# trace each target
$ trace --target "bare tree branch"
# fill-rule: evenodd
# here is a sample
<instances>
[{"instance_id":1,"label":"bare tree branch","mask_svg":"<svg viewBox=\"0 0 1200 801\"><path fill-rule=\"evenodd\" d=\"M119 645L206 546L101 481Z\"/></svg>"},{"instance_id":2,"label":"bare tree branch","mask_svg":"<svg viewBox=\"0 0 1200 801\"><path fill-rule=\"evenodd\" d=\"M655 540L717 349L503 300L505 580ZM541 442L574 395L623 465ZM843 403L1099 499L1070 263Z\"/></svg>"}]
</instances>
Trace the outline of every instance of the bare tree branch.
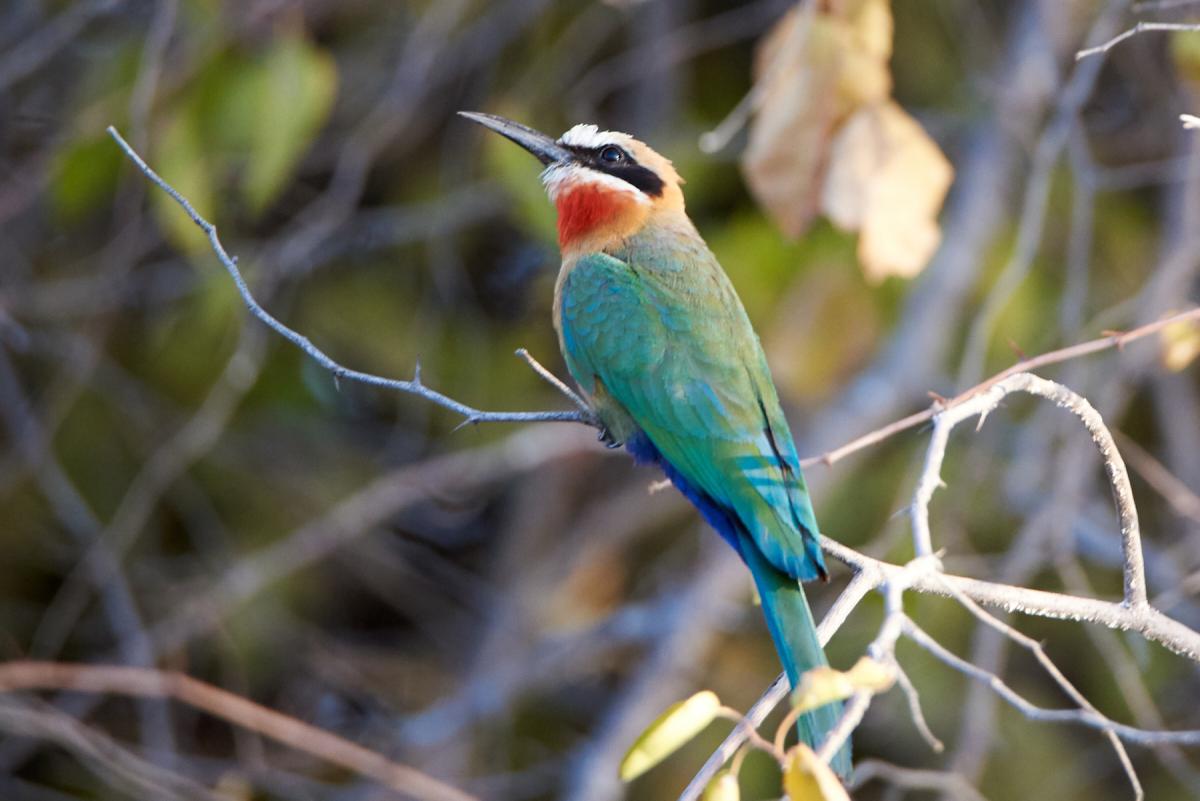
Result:
<instances>
[{"instance_id":1,"label":"bare tree branch","mask_svg":"<svg viewBox=\"0 0 1200 801\"><path fill-rule=\"evenodd\" d=\"M856 766L853 778L848 785L851 789L855 789L874 779L882 779L895 786L914 789L937 790L945 793L951 798L961 801L988 801L985 797L968 782L965 778L958 774L946 772L912 769L872 759L859 762Z\"/></svg>"},{"instance_id":2,"label":"bare tree branch","mask_svg":"<svg viewBox=\"0 0 1200 801\"><path fill-rule=\"evenodd\" d=\"M463 416L465 424L492 422L577 422L599 428L599 422L593 415L578 411L510 412L489 412L473 408L427 387L421 382L419 363L411 380L390 379L348 368L328 356L306 337L287 326L264 309L253 296L234 258L228 254L218 236L216 227L201 216L186 198L157 174L113 127L109 126L107 132L147 178L171 197L206 235L214 252L233 280L249 311L262 322L302 350L307 356L332 373L335 382L344 379L416 395ZM574 403L577 398L568 396Z\"/></svg>"},{"instance_id":3,"label":"bare tree branch","mask_svg":"<svg viewBox=\"0 0 1200 801\"><path fill-rule=\"evenodd\" d=\"M1095 55L1105 53L1120 43L1136 35L1146 32L1200 32L1200 24L1139 21L1135 26L1120 33L1099 45L1079 50L1075 55L1076 61Z\"/></svg>"},{"instance_id":4,"label":"bare tree branch","mask_svg":"<svg viewBox=\"0 0 1200 801\"><path fill-rule=\"evenodd\" d=\"M1158 612L1147 601L1138 519L1127 472L1110 433L1091 403L1067 388L1029 373L1019 372L993 382L977 394L950 404L934 417L935 426L910 511L916 559L904 566L879 561L822 536L822 550L855 570L856 576L839 601L849 598L856 604L871 588L885 593L886 621L867 651L881 662L893 660L896 638L903 633L955 668L987 681L1000 695L1034 719L1076 722L1103 730L1109 738L1140 799L1143 791L1120 739L1146 744L1175 743L1200 745L1200 731L1152 731L1117 723L1099 713L1050 662L1039 644L980 610L977 603L1033 615L1095 623L1122 630L1133 630L1194 661L1200 662L1200 634ZM932 548L927 506L941 480L939 475L951 428L974 415L982 421L1012 392L1025 392L1046 398L1080 418L1101 453L1117 507L1122 532L1125 598L1118 603L1042 591L945 574ZM925 634L903 612L900 595L908 589L954 598L982 621L1031 650L1059 684L1082 708L1071 710L1040 710L1014 693L998 676L951 654ZM781 675L692 779L679 801L694 801L725 762L746 741L746 728L759 726L774 706L786 695L787 681ZM850 698L839 722L817 753L827 761L863 718L873 693L863 690ZM824 644L845 619L829 616L823 621L819 631Z\"/></svg>"},{"instance_id":5,"label":"bare tree branch","mask_svg":"<svg viewBox=\"0 0 1200 801\"><path fill-rule=\"evenodd\" d=\"M964 403L951 407L935 417L933 434L927 453L926 463L915 493L911 513L913 524L914 547L919 557L931 553L928 519L928 506L935 488L941 484L940 472L950 429L963 420L975 416L980 416L980 424L1005 396L1013 392L1024 392L1041 396L1079 417L1099 449L1112 487L1120 521L1124 555L1125 605L1134 611L1147 607L1144 567L1138 518L1127 471L1111 435L1096 411L1087 400L1063 386L1028 373L1019 373L992 385L983 393Z\"/></svg>"},{"instance_id":6,"label":"bare tree branch","mask_svg":"<svg viewBox=\"0 0 1200 801\"><path fill-rule=\"evenodd\" d=\"M896 673L897 682L904 693L909 707L909 713L920 735L935 753L940 753L944 751L945 745L933 732L926 719L921 706L919 693L906 672L897 660L893 660L892 666Z\"/></svg>"},{"instance_id":7,"label":"bare tree branch","mask_svg":"<svg viewBox=\"0 0 1200 801\"><path fill-rule=\"evenodd\" d=\"M149 797L166 801L220 801L227 797L214 792L194 781L150 762L121 745L103 733L84 724L71 715L48 706L26 703L14 698L0 700L0 730L21 738L38 738L55 743L72 753L96 774L117 787L124 788L139 797Z\"/></svg>"},{"instance_id":8,"label":"bare tree branch","mask_svg":"<svg viewBox=\"0 0 1200 801\"><path fill-rule=\"evenodd\" d=\"M1090 709L1074 709L1052 710L1039 707L1021 696L994 674L981 669L949 651L909 619L904 634L939 659L963 673L986 683L1002 698L1032 720L1075 723L1118 735L1122 739L1146 745L1171 742L1192 745L1200 745L1200 730L1182 731L1149 731L1117 723Z\"/></svg>"},{"instance_id":9,"label":"bare tree branch","mask_svg":"<svg viewBox=\"0 0 1200 801\"><path fill-rule=\"evenodd\" d=\"M973 601L956 592L956 600L978 620L1029 651L1060 688L1081 708L1107 719L1074 685L1048 656L1042 644L1023 634L1011 626L982 609ZM1113 730L1107 730L1105 735L1116 754L1133 788L1137 799L1144 799L1144 791L1124 745Z\"/></svg>"},{"instance_id":10,"label":"bare tree branch","mask_svg":"<svg viewBox=\"0 0 1200 801\"><path fill-rule=\"evenodd\" d=\"M179 672L127 667L72 664L53 662L15 661L0 664L0 691L55 689L77 692L115 694L135 697L170 698L314 756L372 778L410 798L420 801L474 801L474 797L416 770L326 731Z\"/></svg>"},{"instance_id":11,"label":"bare tree branch","mask_svg":"<svg viewBox=\"0 0 1200 801\"><path fill-rule=\"evenodd\" d=\"M930 421L936 414L966 401L987 390L995 384L1013 375L1064 362L1114 348L1120 350L1131 343L1157 333L1174 323L1200 320L1200 306L1165 317L1157 321L1144 324L1126 332L1111 332L1101 337L1021 360L984 381L968 389L951 399L939 399L927 409L913 414L863 435L835 449L801 460L802 468L820 464L829 466L858 451L879 443L896 434Z\"/></svg>"}]
</instances>

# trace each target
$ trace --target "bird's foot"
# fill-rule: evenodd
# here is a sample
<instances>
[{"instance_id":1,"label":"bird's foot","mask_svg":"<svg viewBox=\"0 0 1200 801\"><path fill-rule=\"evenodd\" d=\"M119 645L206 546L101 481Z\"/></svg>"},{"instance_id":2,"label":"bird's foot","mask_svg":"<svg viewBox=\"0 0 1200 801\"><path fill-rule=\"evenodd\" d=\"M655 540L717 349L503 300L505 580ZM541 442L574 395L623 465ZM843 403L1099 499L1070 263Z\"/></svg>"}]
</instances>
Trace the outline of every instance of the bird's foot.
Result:
<instances>
[{"instance_id":1,"label":"bird's foot","mask_svg":"<svg viewBox=\"0 0 1200 801\"><path fill-rule=\"evenodd\" d=\"M623 443L619 441L607 427L601 426L597 440L604 444L606 448L613 449L621 447Z\"/></svg>"}]
</instances>

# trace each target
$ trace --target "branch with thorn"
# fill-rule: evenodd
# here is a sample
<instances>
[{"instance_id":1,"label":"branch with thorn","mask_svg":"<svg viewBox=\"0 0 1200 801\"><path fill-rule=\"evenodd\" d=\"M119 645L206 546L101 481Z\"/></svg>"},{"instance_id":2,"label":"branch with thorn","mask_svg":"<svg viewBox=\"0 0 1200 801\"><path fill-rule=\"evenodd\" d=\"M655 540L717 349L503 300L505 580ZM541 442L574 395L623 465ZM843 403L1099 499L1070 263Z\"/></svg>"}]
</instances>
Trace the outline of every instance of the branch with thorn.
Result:
<instances>
[{"instance_id":1,"label":"branch with thorn","mask_svg":"<svg viewBox=\"0 0 1200 801\"><path fill-rule=\"evenodd\" d=\"M257 318L281 336L296 346L319 365L331 373L335 382L348 380L418 396L462 416L464 420L461 426L494 422L568 422L581 423L602 429L598 420L584 401L522 349L517 354L541 376L566 395L576 407L576 411L498 412L480 410L449 397L426 386L422 381L418 363L411 380L391 379L349 368L337 362L317 347L306 337L283 323L264 309L253 295L237 264L237 258L228 253L221 242L215 226L199 214L190 202L151 168L113 126L109 126L107 132L135 165L148 179L172 198L204 233L217 257L232 279L248 310Z\"/></svg>"}]
</instances>

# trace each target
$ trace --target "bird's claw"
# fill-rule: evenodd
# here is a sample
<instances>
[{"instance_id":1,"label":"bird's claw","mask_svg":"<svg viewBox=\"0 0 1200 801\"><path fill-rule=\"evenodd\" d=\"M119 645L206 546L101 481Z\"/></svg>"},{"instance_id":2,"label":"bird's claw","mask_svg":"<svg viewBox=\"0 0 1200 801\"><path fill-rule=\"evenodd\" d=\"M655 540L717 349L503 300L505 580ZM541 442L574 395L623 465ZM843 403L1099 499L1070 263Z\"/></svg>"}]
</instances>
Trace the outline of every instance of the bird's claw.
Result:
<instances>
[{"instance_id":1,"label":"bird's claw","mask_svg":"<svg viewBox=\"0 0 1200 801\"><path fill-rule=\"evenodd\" d=\"M607 449L615 449L621 447L622 443L616 439L610 430L606 427L601 426L598 436L598 441L604 444Z\"/></svg>"}]
</instances>

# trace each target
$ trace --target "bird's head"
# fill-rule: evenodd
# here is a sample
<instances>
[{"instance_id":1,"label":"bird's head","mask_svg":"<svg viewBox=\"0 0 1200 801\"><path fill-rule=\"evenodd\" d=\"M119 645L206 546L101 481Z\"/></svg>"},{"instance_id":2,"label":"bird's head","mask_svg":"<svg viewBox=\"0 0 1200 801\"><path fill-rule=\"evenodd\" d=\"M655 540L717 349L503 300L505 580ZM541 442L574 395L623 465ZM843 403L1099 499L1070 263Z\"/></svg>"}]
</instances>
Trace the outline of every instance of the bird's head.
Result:
<instances>
[{"instance_id":1,"label":"bird's head","mask_svg":"<svg viewBox=\"0 0 1200 801\"><path fill-rule=\"evenodd\" d=\"M653 221L686 224L680 178L669 160L626 133L599 130L595 125L582 124L572 127L556 140L535 130L499 116L474 112L458 112L463 116L504 136L525 148L545 166L541 178L558 212L559 245L565 256L604 249L636 233Z\"/></svg>"}]
</instances>

